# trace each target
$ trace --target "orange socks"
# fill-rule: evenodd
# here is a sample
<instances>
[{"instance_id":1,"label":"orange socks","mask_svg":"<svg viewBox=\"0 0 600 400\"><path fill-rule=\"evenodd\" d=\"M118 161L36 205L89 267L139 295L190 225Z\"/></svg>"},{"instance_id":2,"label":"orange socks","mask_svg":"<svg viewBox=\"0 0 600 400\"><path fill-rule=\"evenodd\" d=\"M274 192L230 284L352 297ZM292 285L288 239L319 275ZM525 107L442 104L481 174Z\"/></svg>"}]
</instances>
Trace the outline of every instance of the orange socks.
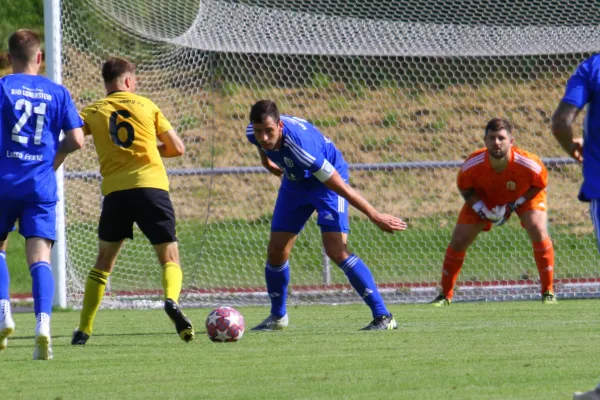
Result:
<instances>
[{"instance_id":1,"label":"orange socks","mask_svg":"<svg viewBox=\"0 0 600 400\"><path fill-rule=\"evenodd\" d=\"M554 252L552 241L549 237L539 242L533 243L534 256L539 274L541 285L541 290L542 294L547 291L553 292ZM453 289L465 259L466 252L460 252L454 251L450 246L446 250L443 266L441 283L443 294L450 300L453 296Z\"/></svg>"},{"instance_id":2,"label":"orange socks","mask_svg":"<svg viewBox=\"0 0 600 400\"><path fill-rule=\"evenodd\" d=\"M549 237L539 242L534 242L533 244L534 257L539 274L541 285L541 290L542 294L547 291L553 292L553 283L554 261L554 251L551 239Z\"/></svg>"},{"instance_id":3,"label":"orange socks","mask_svg":"<svg viewBox=\"0 0 600 400\"><path fill-rule=\"evenodd\" d=\"M453 296L453 289L465 259L466 252L457 252L453 250L449 246L446 250L445 256L443 264L441 285L442 285L443 294L450 300Z\"/></svg>"}]
</instances>

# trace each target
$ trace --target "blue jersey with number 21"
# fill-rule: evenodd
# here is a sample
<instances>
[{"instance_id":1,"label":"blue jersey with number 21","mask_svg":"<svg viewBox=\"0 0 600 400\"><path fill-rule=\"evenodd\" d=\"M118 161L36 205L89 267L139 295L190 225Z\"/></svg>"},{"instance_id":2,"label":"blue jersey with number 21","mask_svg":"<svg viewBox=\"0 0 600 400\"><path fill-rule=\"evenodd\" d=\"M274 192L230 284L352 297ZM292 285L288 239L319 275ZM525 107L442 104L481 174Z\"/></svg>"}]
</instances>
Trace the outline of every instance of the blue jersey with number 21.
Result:
<instances>
[{"instance_id":1,"label":"blue jersey with number 21","mask_svg":"<svg viewBox=\"0 0 600 400\"><path fill-rule=\"evenodd\" d=\"M283 170L285 176L281 187L306 188L325 186L313 174L317 172L323 168L325 161L329 162L346 181L348 177L348 166L341 153L330 140L323 135L319 130L307 121L296 117L283 115L280 117L283 124L283 139L281 148L277 150L265 150L261 148L254 136L252 124L247 125L246 133L248 140L266 154L266 156Z\"/></svg>"},{"instance_id":2,"label":"blue jersey with number 21","mask_svg":"<svg viewBox=\"0 0 600 400\"><path fill-rule=\"evenodd\" d=\"M0 200L57 201L57 190L53 164L58 147L61 130L70 130L84 125L67 89L42 76L19 74L14 74L0 78Z\"/></svg>"}]
</instances>

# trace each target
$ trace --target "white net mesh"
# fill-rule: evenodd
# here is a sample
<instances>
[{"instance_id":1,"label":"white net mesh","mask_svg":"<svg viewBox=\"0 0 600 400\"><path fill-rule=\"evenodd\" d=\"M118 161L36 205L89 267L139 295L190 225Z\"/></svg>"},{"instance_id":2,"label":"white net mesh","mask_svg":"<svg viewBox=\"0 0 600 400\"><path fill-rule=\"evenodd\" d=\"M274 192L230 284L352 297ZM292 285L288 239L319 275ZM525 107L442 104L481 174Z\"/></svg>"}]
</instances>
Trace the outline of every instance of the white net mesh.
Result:
<instances>
[{"instance_id":1,"label":"white net mesh","mask_svg":"<svg viewBox=\"0 0 600 400\"><path fill-rule=\"evenodd\" d=\"M580 178L580 169L564 159L549 131L549 119L564 90L565 80L584 57L598 48L600 18L594 5L588 2L540 1L519 2L449 1L366 2L346 0L196 1L62 0L63 80L80 108L103 96L100 68L107 55L123 56L138 64L139 92L155 101L183 137L188 150L183 158L166 160L177 217L182 263L185 273L186 302L205 305L220 303L267 303L263 274L270 219L279 180L262 172L255 149L244 137L249 107L262 97L276 100L283 112L310 120L335 142L351 165L351 181L377 208L410 220L410 230L394 236L384 235L355 211L351 218L350 248L370 265L387 301L426 301L435 295L445 249L462 202L454 183L459 162L482 145L482 129L491 117L506 116L515 124L517 145L541 155L550 171L549 186L550 225L556 251L556 291L563 296L589 296L598 293L598 259L586 206L575 200ZM537 272L526 233L514 218L506 226L481 235L469 251L455 299L496 299L525 298L538 295ZM77 306L96 253L96 230L101 204L97 161L90 141L86 150L66 162L66 183L69 301ZM323 260L318 227L310 220L293 250L291 302L336 302L359 301L336 266ZM161 293L159 267L149 243L136 230L136 240L127 242L111 277L108 306L152 306Z\"/></svg>"}]
</instances>

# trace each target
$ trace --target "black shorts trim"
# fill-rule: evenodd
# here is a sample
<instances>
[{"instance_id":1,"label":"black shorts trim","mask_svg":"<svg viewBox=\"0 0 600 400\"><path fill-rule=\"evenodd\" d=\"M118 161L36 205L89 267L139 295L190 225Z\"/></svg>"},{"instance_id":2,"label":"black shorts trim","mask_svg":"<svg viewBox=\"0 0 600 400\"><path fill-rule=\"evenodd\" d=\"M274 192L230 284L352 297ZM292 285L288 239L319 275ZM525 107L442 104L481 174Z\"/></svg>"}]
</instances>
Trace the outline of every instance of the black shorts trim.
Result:
<instances>
[{"instance_id":1,"label":"black shorts trim","mask_svg":"<svg viewBox=\"0 0 600 400\"><path fill-rule=\"evenodd\" d=\"M98 229L98 239L108 242L118 242L126 238L133 239L133 223L137 224L140 229L153 245L170 242L177 242L175 213L168 192L162 189L150 188L136 188L113 192L104 197Z\"/></svg>"}]
</instances>

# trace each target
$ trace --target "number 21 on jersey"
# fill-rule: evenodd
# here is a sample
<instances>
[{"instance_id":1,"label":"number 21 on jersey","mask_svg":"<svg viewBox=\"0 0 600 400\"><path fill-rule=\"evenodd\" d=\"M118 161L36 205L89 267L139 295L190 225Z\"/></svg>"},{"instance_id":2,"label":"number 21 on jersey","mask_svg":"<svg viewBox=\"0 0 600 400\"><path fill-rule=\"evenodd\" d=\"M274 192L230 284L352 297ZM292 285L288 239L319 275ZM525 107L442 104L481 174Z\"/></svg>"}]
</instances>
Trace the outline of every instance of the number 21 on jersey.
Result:
<instances>
[{"instance_id":1,"label":"number 21 on jersey","mask_svg":"<svg viewBox=\"0 0 600 400\"><path fill-rule=\"evenodd\" d=\"M36 127L34 137L34 144L39 145L41 144L41 142L44 124L44 120L47 104L42 102L38 106L34 107L30 101L22 98L15 103L15 109L19 111L23 110L23 113L13 128L11 137L13 141L23 144L27 144L29 140L29 137L25 135L20 135L22 129L32 115L32 110L36 117Z\"/></svg>"}]
</instances>

